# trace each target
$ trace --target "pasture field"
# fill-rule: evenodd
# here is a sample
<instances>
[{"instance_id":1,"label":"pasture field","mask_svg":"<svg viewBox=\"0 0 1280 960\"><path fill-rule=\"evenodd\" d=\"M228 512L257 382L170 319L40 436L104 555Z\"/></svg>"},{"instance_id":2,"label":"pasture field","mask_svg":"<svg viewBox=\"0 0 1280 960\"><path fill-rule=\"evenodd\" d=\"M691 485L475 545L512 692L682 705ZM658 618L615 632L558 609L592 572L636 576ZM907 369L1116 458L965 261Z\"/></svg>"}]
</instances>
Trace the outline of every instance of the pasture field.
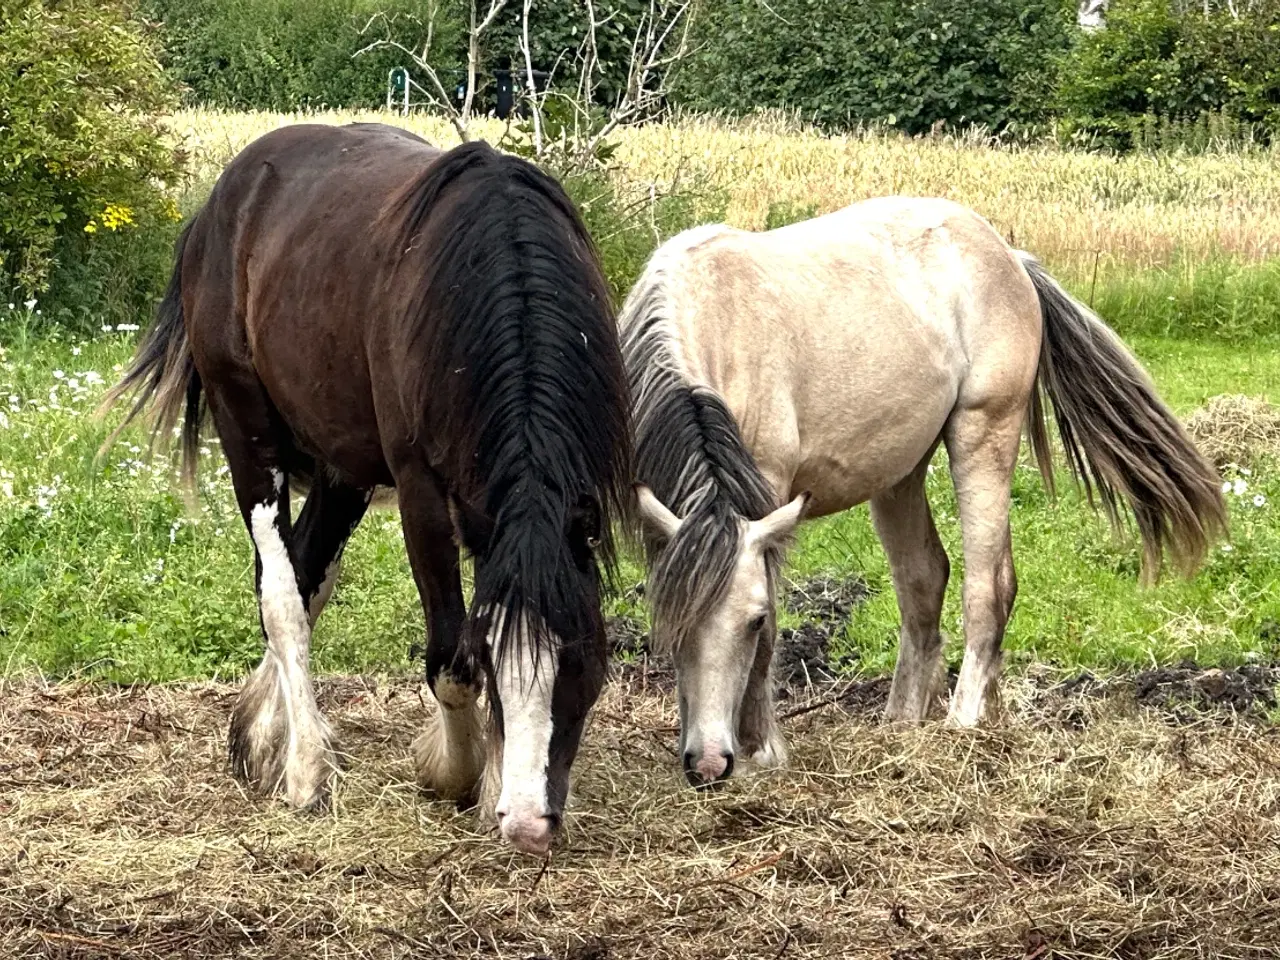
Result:
<instances>
[{"instance_id":1,"label":"pasture field","mask_svg":"<svg viewBox=\"0 0 1280 960\"><path fill-rule=\"evenodd\" d=\"M1280 921L1280 741L1274 727L1220 713L1203 716L1136 704L1128 683L1043 688L1025 675L1005 686L1015 716L1007 725L961 735L937 725L897 730L878 721L888 687L883 681L851 683L785 702L795 769L737 779L716 794L694 793L676 776L670 675L631 670L605 690L581 753L564 849L547 865L511 855L469 814L423 798L414 786L405 748L427 717L416 683L352 676L321 681L319 700L352 757L333 814L310 818L246 795L225 773L223 737L236 688L214 683L119 688L0 679L0 952L15 960L168 960L178 958L269 960L545 960L843 960L1194 958L1273 958Z\"/></svg>"},{"instance_id":2,"label":"pasture field","mask_svg":"<svg viewBox=\"0 0 1280 960\"><path fill-rule=\"evenodd\" d=\"M624 221L593 224L617 289L625 289L654 243L683 226L720 218L748 229L780 224L885 192L949 196L982 212L1014 243L1037 254L1124 335L1170 404L1218 460L1233 530L1197 578L1137 586L1138 548L1112 533L1063 476L1053 503L1028 459L1014 474L1013 536L1020 591L1007 638L1009 722L975 733L887 729L875 719L895 657L898 616L887 567L864 508L804 526L786 573L785 654L793 770L737 780L716 795L692 795L677 782L669 671L645 652L641 565L625 557L610 608L621 676L606 691L584 747L565 851L545 870L511 858L472 817L415 795L406 750L427 711L412 673L424 626L393 511L371 512L348 547L340 587L316 630L314 666L324 679L321 701L353 759L333 813L306 819L246 795L225 776L222 740L236 679L262 655L249 545L213 435L206 438L197 497L186 503L169 462L133 427L99 460L95 453L122 411L99 423L91 414L150 318L87 334L49 328L35 303L0 303L0 955L20 957L657 957L1265 957L1280 940L1276 678L1280 661L1280 521L1280 377L1280 179L1268 150L1115 158L960 138L824 137L775 117L735 124L693 120L623 131L608 182ZM184 207L193 211L226 161L257 134L292 121L403 120L375 114L304 116L186 111L171 120L196 170ZM943 617L949 664L961 656L959 529L944 456L937 458L928 490L954 568ZM455 140L444 123L414 116L406 125L438 143ZM489 121L476 129L496 142L504 128Z\"/></svg>"}]
</instances>

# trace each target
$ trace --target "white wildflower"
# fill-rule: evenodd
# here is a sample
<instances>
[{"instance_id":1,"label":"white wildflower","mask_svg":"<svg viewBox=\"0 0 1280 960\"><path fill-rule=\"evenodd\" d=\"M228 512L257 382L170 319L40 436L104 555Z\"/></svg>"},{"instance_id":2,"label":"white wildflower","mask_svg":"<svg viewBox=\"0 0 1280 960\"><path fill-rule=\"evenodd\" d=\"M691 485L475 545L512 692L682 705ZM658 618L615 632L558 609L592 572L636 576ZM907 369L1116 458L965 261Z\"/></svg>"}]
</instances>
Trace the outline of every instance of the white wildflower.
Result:
<instances>
[{"instance_id":1,"label":"white wildflower","mask_svg":"<svg viewBox=\"0 0 1280 960\"><path fill-rule=\"evenodd\" d=\"M64 379L66 375L65 372L60 369L55 369L52 373L53 377L59 380Z\"/></svg>"},{"instance_id":2,"label":"white wildflower","mask_svg":"<svg viewBox=\"0 0 1280 960\"><path fill-rule=\"evenodd\" d=\"M1243 496L1246 492L1248 488L1247 482L1242 478L1236 478L1232 484L1232 492L1237 496Z\"/></svg>"},{"instance_id":3,"label":"white wildflower","mask_svg":"<svg viewBox=\"0 0 1280 960\"><path fill-rule=\"evenodd\" d=\"M73 346L71 352L73 356L79 356L81 353L81 348L78 346Z\"/></svg>"},{"instance_id":4,"label":"white wildflower","mask_svg":"<svg viewBox=\"0 0 1280 960\"><path fill-rule=\"evenodd\" d=\"M1253 505L1258 508L1265 506L1267 500L1264 494L1258 494L1253 497Z\"/></svg>"},{"instance_id":5,"label":"white wildflower","mask_svg":"<svg viewBox=\"0 0 1280 960\"><path fill-rule=\"evenodd\" d=\"M1231 481L1224 481L1221 487L1221 491L1224 495L1230 493L1232 489L1232 485Z\"/></svg>"},{"instance_id":6,"label":"white wildflower","mask_svg":"<svg viewBox=\"0 0 1280 960\"><path fill-rule=\"evenodd\" d=\"M26 309L30 311L35 309L37 305L37 300L33 298L25 302Z\"/></svg>"},{"instance_id":7,"label":"white wildflower","mask_svg":"<svg viewBox=\"0 0 1280 960\"><path fill-rule=\"evenodd\" d=\"M135 324L118 324L115 329L119 332L133 332L140 329L139 325Z\"/></svg>"}]
</instances>

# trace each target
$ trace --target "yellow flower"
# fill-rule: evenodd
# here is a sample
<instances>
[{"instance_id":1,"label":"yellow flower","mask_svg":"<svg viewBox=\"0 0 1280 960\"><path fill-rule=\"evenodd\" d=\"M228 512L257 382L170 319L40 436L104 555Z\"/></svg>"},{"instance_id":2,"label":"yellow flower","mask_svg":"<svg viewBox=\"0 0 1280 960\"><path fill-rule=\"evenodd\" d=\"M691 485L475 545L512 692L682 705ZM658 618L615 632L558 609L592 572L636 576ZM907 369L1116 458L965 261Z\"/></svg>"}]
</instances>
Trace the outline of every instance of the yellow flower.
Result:
<instances>
[{"instance_id":1,"label":"yellow flower","mask_svg":"<svg viewBox=\"0 0 1280 960\"><path fill-rule=\"evenodd\" d=\"M169 219L175 222L181 221L182 215L175 201L171 197L167 196L162 199L162 213Z\"/></svg>"},{"instance_id":2,"label":"yellow flower","mask_svg":"<svg viewBox=\"0 0 1280 960\"><path fill-rule=\"evenodd\" d=\"M103 211L102 215L103 225L114 232L124 226L135 224L132 209L126 206L115 204L108 204Z\"/></svg>"},{"instance_id":3,"label":"yellow flower","mask_svg":"<svg viewBox=\"0 0 1280 960\"><path fill-rule=\"evenodd\" d=\"M91 234L96 233L98 229L96 222L97 221L91 220L84 226L84 232Z\"/></svg>"}]
</instances>

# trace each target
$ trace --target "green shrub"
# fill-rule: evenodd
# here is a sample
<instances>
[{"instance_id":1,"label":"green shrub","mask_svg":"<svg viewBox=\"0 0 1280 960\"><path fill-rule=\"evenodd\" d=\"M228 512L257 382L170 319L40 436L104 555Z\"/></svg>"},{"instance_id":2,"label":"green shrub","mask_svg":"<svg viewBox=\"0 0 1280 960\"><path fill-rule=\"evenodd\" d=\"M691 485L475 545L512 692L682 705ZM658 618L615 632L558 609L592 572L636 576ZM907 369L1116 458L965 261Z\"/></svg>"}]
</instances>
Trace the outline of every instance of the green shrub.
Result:
<instances>
[{"instance_id":1,"label":"green shrub","mask_svg":"<svg viewBox=\"0 0 1280 960\"><path fill-rule=\"evenodd\" d=\"M579 0L554 3L534 3L530 15L530 53L534 68L552 74L558 87L574 87L578 80L579 67L575 59L586 35L588 24L586 5ZM635 34L643 16L649 12L649 0L594 0L593 6L597 23L596 50L600 68L595 100L598 106L612 106L624 92ZM510 64L523 69L524 59L521 47L523 4L517 0L508 4L484 39L486 66L490 69Z\"/></svg>"},{"instance_id":2,"label":"green shrub","mask_svg":"<svg viewBox=\"0 0 1280 960\"><path fill-rule=\"evenodd\" d=\"M413 0L146 0L147 15L160 22L168 69L186 87L191 102L236 109L297 110L307 108L377 106L385 101L388 70L411 62L402 52L386 47L355 55L377 39L394 39L411 48L419 48L425 37L430 3ZM436 21L432 60L446 73L460 62L462 22L451 2L444 3Z\"/></svg>"},{"instance_id":3,"label":"green shrub","mask_svg":"<svg viewBox=\"0 0 1280 960\"><path fill-rule=\"evenodd\" d=\"M47 290L58 247L72 237L82 246L99 237L145 231L177 217L177 209L166 189L180 179L181 159L163 138L159 117L171 105L171 94L149 39L133 19L128 0L8 0L0 33L0 272L4 285L26 294Z\"/></svg>"},{"instance_id":4,"label":"green shrub","mask_svg":"<svg viewBox=\"0 0 1280 960\"><path fill-rule=\"evenodd\" d=\"M678 98L692 107L742 113L761 106L797 110L804 119L835 128L866 122L887 122L913 134L926 131L939 120L954 124L980 123L993 128L1043 121L1056 81L1055 58L1068 49L1074 30L1074 3L1057 0L991 0L985 3L959 3L954 0L921 0L908 4L885 0L851 3L841 0L708 0L700 10L695 31L698 51L676 78Z\"/></svg>"},{"instance_id":5,"label":"green shrub","mask_svg":"<svg viewBox=\"0 0 1280 960\"><path fill-rule=\"evenodd\" d=\"M1079 132L1117 149L1176 146L1200 148L1212 142L1271 137L1280 124L1280 0L1260 0L1235 12L1192 4L1180 13L1168 0L1115 0L1108 11L1106 28L1084 35L1063 65L1058 99L1068 133Z\"/></svg>"}]
</instances>

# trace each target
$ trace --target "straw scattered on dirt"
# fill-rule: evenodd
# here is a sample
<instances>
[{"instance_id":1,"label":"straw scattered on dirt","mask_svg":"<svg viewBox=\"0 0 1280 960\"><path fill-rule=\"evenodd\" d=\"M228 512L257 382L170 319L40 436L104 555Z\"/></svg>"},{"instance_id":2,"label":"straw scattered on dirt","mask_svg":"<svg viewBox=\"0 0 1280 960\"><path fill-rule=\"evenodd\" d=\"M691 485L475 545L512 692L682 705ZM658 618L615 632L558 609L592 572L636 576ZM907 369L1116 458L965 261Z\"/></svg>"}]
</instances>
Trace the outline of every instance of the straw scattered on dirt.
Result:
<instances>
[{"instance_id":1,"label":"straw scattered on dirt","mask_svg":"<svg viewBox=\"0 0 1280 960\"><path fill-rule=\"evenodd\" d=\"M1193 412L1187 421L1187 429L1203 454L1220 468L1230 465L1252 467L1265 458L1280 458L1280 409L1264 399L1240 395L1220 395L1210 398L1204 406Z\"/></svg>"},{"instance_id":2,"label":"straw scattered on dirt","mask_svg":"<svg viewBox=\"0 0 1280 960\"><path fill-rule=\"evenodd\" d=\"M500 957L581 960L696 956L718 958L933 957L1272 957L1280 934L1280 735L1252 700L1244 717L1222 700L1170 710L1139 705L1133 680L1008 681L1006 722L979 733L885 726L879 719L885 681L828 683L787 700L785 726L794 747L791 770L746 776L711 794L694 794L678 780L668 671L640 660L605 692L584 750L565 841L548 867L510 854L474 816L420 796L412 785L406 747L428 713L417 684L401 679L338 678L321 681L321 703L352 757L333 812L309 818L243 792L225 773L223 739L235 689L221 684L119 688L19 680L0 681L0 955L13 958L306 957ZM1187 668L1188 683L1216 688L1217 676ZM1260 690L1279 676L1260 667Z\"/></svg>"}]
</instances>

